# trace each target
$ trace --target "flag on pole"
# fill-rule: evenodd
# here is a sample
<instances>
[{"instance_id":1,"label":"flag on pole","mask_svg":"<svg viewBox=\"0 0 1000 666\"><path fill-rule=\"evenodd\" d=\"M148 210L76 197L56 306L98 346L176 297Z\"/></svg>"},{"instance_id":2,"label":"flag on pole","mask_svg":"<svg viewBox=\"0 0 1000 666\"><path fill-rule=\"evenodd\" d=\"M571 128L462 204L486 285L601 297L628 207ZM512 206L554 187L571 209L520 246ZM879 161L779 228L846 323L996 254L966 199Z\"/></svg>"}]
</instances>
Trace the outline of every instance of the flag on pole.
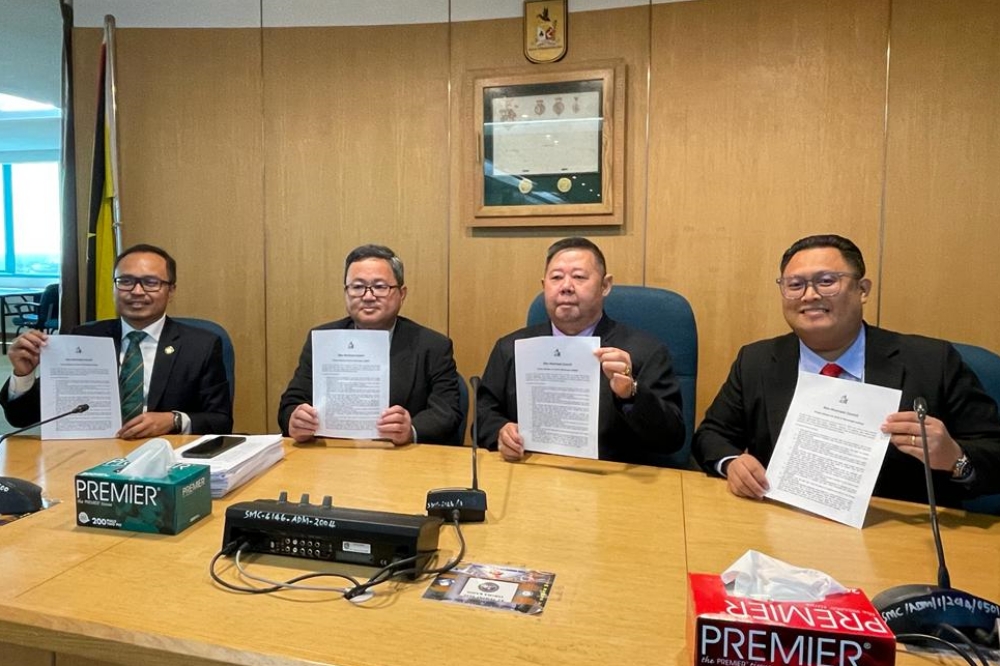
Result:
<instances>
[{"instance_id":1,"label":"flag on pole","mask_svg":"<svg viewBox=\"0 0 1000 666\"><path fill-rule=\"evenodd\" d=\"M80 263L78 257L79 242L78 237L79 224L77 203L76 146L74 103L74 72L72 56L73 50L73 15L72 0L59 0L62 22L62 149L60 158L61 188L61 222L62 252L60 276L60 300L59 317L60 331L65 333L81 323Z\"/></svg>"},{"instance_id":2,"label":"flag on pole","mask_svg":"<svg viewBox=\"0 0 1000 666\"><path fill-rule=\"evenodd\" d=\"M102 45L100 55L98 107L95 127L94 156L92 170L90 211L87 253L87 320L115 318L116 312L113 295L113 267L116 256L114 241L113 217L114 181L112 175L111 135L112 131L107 111L106 88L108 84L108 45L106 40Z\"/></svg>"}]
</instances>

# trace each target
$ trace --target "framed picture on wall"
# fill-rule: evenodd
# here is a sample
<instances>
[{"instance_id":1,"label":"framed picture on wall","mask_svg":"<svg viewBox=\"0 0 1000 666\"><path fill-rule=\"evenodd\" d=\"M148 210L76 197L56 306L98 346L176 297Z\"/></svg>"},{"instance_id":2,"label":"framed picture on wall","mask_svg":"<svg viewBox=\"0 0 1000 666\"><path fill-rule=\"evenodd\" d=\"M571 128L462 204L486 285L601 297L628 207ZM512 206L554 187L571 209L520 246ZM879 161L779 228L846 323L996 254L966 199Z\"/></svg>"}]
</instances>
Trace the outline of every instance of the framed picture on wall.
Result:
<instances>
[{"instance_id":1,"label":"framed picture on wall","mask_svg":"<svg viewBox=\"0 0 1000 666\"><path fill-rule=\"evenodd\" d=\"M475 177L476 201L472 226L622 225L624 130L624 65L591 69L477 78L474 87L476 142L478 146Z\"/></svg>"}]
</instances>

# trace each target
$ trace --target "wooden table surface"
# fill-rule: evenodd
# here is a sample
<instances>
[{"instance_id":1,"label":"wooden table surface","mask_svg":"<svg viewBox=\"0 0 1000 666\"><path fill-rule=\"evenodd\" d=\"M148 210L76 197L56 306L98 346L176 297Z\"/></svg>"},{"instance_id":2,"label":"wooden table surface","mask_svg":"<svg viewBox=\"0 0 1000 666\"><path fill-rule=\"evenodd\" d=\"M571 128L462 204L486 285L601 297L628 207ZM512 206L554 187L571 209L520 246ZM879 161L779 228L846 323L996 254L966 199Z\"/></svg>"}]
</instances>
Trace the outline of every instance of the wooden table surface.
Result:
<instances>
[{"instance_id":1,"label":"wooden table surface","mask_svg":"<svg viewBox=\"0 0 1000 666\"><path fill-rule=\"evenodd\" d=\"M54 652L58 666L117 664L387 665L392 664L686 664L686 572L720 572L750 547L803 566L818 568L873 595L892 584L934 581L933 547L924 507L876 499L863 530L856 530L776 504L740 500L727 494L724 483L698 473L537 455L520 464L505 464L495 453L480 456L480 480L490 499L487 523L463 526L468 544L464 562L513 565L556 573L552 597L539 617L422 600L428 581L383 586L373 601L357 606L330 593L291 591L275 595L243 595L219 589L208 575L208 563L221 546L225 507L237 501L309 493L314 504L329 493L340 506L421 514L427 489L466 485L470 475L469 450L418 444L396 450L366 442L300 447L286 443L287 458L265 474L213 504L213 514L175 537L76 527L72 480L77 472L122 454L135 444L113 441L40 442L32 438L15 438L0 446L0 474L32 479L63 503L0 528L0 664L51 664ZM997 519L948 511L941 520L954 585L994 600L1000 598L1000 530ZM344 565L256 555L250 570L281 579L306 571L344 571ZM441 562L455 555L459 543L448 526L440 532ZM927 658L901 654L899 664L927 663ZM237 581L230 559L223 560L224 577ZM373 570L354 566L347 570L363 576Z\"/></svg>"}]
</instances>

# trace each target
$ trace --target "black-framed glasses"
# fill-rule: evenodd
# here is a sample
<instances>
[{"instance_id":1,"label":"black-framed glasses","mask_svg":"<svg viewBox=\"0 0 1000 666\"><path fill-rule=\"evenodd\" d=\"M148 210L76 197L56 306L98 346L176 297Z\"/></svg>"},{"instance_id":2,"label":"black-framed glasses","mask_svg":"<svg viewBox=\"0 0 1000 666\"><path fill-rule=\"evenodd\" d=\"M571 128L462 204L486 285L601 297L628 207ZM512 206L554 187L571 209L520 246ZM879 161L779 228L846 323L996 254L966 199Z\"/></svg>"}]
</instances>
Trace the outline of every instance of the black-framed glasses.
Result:
<instances>
[{"instance_id":1,"label":"black-framed glasses","mask_svg":"<svg viewBox=\"0 0 1000 666\"><path fill-rule=\"evenodd\" d=\"M820 297L831 297L837 295L841 290L844 277L855 279L861 277L856 274L847 272L826 271L814 274L810 279L803 276L791 276L775 279L784 298L789 299L800 299L804 294L810 284Z\"/></svg>"},{"instance_id":2,"label":"black-framed glasses","mask_svg":"<svg viewBox=\"0 0 1000 666\"><path fill-rule=\"evenodd\" d=\"M149 276L144 277L124 276L120 276L113 279L115 286L119 291L128 292L132 291L137 284L141 285L143 290L148 293L154 293L160 291L164 285L172 285L172 282Z\"/></svg>"},{"instance_id":3,"label":"black-framed glasses","mask_svg":"<svg viewBox=\"0 0 1000 666\"><path fill-rule=\"evenodd\" d=\"M389 295L392 290L400 285L393 285L382 283L377 283L372 285L368 285L361 283L352 283L345 286L345 293L352 298L363 298L369 290L375 298L383 298Z\"/></svg>"}]
</instances>

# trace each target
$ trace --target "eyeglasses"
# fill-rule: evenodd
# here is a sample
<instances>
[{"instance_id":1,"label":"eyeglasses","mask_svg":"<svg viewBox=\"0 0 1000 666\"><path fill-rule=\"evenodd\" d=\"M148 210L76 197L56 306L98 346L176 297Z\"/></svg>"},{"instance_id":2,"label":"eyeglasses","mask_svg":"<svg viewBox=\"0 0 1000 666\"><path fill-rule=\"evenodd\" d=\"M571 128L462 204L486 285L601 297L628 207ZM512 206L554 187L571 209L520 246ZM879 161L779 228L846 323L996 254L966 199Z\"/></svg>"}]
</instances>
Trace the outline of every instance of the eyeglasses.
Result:
<instances>
[{"instance_id":1,"label":"eyeglasses","mask_svg":"<svg viewBox=\"0 0 1000 666\"><path fill-rule=\"evenodd\" d=\"M154 293L160 291L163 285L171 285L175 283L154 277L143 277L139 278L131 276L121 276L113 279L115 286L119 291L128 292L132 291L137 284L141 285L143 290L148 293Z\"/></svg>"},{"instance_id":2,"label":"eyeglasses","mask_svg":"<svg viewBox=\"0 0 1000 666\"><path fill-rule=\"evenodd\" d=\"M853 273L828 271L818 273L809 278L801 276L793 276L778 278L776 281L784 298L789 299L799 299L804 295L809 285L813 287L817 294L822 297L831 297L837 295L841 290L843 277L858 279L858 275Z\"/></svg>"},{"instance_id":3,"label":"eyeglasses","mask_svg":"<svg viewBox=\"0 0 1000 666\"><path fill-rule=\"evenodd\" d=\"M345 293L352 298L363 298L369 290L375 298L383 298L389 295L392 289L400 287L397 285L391 285L382 283L378 283L373 285L368 285L360 283L353 283L345 286Z\"/></svg>"}]
</instances>

